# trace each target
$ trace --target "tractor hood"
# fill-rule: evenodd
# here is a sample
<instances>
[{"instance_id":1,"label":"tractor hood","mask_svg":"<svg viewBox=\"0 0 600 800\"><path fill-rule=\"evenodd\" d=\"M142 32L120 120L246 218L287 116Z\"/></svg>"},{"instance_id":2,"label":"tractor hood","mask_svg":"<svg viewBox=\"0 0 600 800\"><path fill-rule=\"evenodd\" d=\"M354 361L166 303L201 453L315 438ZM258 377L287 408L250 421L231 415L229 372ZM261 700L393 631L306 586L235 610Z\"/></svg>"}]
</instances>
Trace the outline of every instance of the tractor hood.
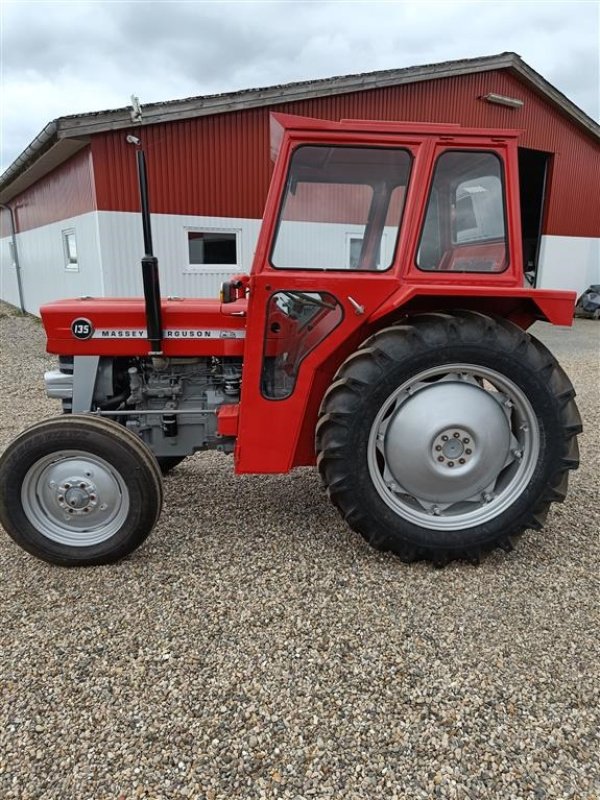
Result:
<instances>
[{"instance_id":1,"label":"tractor hood","mask_svg":"<svg viewBox=\"0 0 600 800\"><path fill-rule=\"evenodd\" d=\"M143 298L78 298L54 302L43 306L40 311L47 337L47 352L59 355L146 356L149 351L145 318L145 304ZM244 348L247 300L224 304L214 299L186 299L172 298L162 301L163 351L165 356L242 356Z\"/></svg>"}]
</instances>

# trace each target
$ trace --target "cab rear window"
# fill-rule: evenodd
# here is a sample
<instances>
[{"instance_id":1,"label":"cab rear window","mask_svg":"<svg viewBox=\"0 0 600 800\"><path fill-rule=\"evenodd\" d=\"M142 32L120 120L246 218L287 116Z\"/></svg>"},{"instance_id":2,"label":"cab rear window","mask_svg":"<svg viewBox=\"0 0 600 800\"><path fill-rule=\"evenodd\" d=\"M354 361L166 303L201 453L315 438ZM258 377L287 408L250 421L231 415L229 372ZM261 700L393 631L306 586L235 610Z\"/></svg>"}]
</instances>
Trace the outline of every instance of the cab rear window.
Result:
<instances>
[{"instance_id":1,"label":"cab rear window","mask_svg":"<svg viewBox=\"0 0 600 800\"><path fill-rule=\"evenodd\" d=\"M464 272L501 272L508 266L508 252L506 231L503 168L501 160L495 153L448 151L439 156L435 169L416 259L419 269Z\"/></svg>"}]
</instances>

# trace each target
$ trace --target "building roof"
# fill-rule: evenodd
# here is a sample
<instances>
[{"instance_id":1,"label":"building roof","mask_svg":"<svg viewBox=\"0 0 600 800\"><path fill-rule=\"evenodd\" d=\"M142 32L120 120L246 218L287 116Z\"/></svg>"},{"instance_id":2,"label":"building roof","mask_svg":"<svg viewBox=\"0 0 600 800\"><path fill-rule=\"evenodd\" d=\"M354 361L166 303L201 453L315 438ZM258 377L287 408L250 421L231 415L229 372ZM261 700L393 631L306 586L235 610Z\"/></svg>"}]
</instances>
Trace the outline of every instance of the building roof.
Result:
<instances>
[{"instance_id":1,"label":"building roof","mask_svg":"<svg viewBox=\"0 0 600 800\"><path fill-rule=\"evenodd\" d=\"M5 171L0 178L0 201L5 202L38 180L87 144L91 135L104 131L128 128L138 124L149 125L283 103L385 87L504 69L509 70L593 137L600 140L600 126L590 117L514 53L507 52L496 55L403 68L340 76L316 80L296 82L266 87L141 105L142 123L130 107L60 117L49 123Z\"/></svg>"}]
</instances>

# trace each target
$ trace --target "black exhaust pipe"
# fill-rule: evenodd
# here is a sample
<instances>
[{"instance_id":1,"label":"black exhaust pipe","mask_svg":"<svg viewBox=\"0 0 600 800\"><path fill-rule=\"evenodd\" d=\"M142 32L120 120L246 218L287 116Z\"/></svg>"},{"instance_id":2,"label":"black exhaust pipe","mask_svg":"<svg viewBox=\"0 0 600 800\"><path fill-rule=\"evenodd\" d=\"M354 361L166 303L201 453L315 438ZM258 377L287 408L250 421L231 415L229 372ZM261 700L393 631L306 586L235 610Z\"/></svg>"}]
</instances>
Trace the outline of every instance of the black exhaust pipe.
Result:
<instances>
[{"instance_id":1,"label":"black exhaust pipe","mask_svg":"<svg viewBox=\"0 0 600 800\"><path fill-rule=\"evenodd\" d=\"M147 175L145 157L143 150L139 148L136 153L143 229L145 255L142 259L142 272L144 293L147 334L150 345L149 355L162 355L162 334L161 301L158 260L153 253L153 248L149 204Z\"/></svg>"}]
</instances>

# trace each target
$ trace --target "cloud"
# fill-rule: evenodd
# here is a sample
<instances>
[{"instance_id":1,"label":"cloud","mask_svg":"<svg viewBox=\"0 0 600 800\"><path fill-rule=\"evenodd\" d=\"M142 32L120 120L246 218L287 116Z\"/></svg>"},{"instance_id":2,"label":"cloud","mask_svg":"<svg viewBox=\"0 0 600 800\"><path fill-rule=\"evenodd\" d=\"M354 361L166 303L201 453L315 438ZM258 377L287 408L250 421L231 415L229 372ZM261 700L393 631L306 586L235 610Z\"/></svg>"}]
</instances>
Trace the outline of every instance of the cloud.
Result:
<instances>
[{"instance_id":1,"label":"cloud","mask_svg":"<svg viewBox=\"0 0 600 800\"><path fill-rule=\"evenodd\" d=\"M130 93L136 93L143 103L350 73L400 67L514 50L590 115L597 118L600 97L598 67L599 6L593 2L469 2L465 0L453 2L348 2L344 0L324 2L229 2L128 1L108 2L5 0L2 5L2 162L6 167L53 117L128 105Z\"/></svg>"}]
</instances>

